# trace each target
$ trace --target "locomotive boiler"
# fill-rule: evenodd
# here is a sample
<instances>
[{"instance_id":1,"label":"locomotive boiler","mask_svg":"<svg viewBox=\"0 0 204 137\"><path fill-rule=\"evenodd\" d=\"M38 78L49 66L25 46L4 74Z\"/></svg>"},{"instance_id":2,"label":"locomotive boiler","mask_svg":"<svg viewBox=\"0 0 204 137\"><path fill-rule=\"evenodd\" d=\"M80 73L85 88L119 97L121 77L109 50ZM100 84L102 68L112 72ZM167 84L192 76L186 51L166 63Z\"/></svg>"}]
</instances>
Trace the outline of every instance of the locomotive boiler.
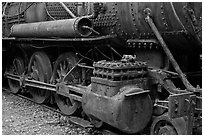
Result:
<instances>
[{"instance_id":1,"label":"locomotive boiler","mask_svg":"<svg viewBox=\"0 0 204 137\"><path fill-rule=\"evenodd\" d=\"M13 3L2 3L3 67L4 75L12 92L27 95L29 94L36 103L43 103L56 104L63 113L70 116L78 116L91 122L95 127L99 128L106 123L127 134L141 133L147 130L151 134L194 134L201 133L202 125L202 102L201 83L202 73L201 69L202 49L202 4L198 2L183 2L179 3L165 2L78 2L17 2Z\"/></svg>"}]
</instances>

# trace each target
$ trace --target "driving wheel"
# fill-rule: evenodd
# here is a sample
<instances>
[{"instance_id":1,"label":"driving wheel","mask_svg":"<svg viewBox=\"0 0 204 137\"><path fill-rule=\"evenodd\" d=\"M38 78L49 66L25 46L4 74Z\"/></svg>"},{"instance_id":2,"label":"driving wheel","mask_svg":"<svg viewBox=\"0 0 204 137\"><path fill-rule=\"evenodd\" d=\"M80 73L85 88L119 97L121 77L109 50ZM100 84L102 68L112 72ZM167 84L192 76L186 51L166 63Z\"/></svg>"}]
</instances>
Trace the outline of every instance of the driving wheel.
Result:
<instances>
[{"instance_id":1,"label":"driving wheel","mask_svg":"<svg viewBox=\"0 0 204 137\"><path fill-rule=\"evenodd\" d=\"M23 74L25 68L23 59L20 57L15 57L9 64L8 68L7 68L6 72L11 74L21 76L19 75ZM11 91L13 93L18 93L20 89L20 85L19 81L14 80L10 79L8 79L8 83Z\"/></svg>"},{"instance_id":2,"label":"driving wheel","mask_svg":"<svg viewBox=\"0 0 204 137\"><path fill-rule=\"evenodd\" d=\"M47 55L45 53L41 52L37 52L33 54L30 60L28 68L29 75L31 76L31 79L42 82L48 83L50 79L52 72L51 64L49 59ZM38 103L44 103L49 100L50 95L50 91L45 90L33 87L31 87L30 86L29 91L32 96L34 101Z\"/></svg>"},{"instance_id":3,"label":"driving wheel","mask_svg":"<svg viewBox=\"0 0 204 137\"><path fill-rule=\"evenodd\" d=\"M67 52L69 53L65 53L59 56L55 63L55 64L51 81L56 81L54 82L60 83L62 82L66 84L76 84L79 82L80 76L79 69L75 66L78 60L77 56L73 53L71 52ZM55 94L55 100L61 112L67 115L71 115L77 112L78 108L80 108L80 102L77 101L69 97L66 97L59 94ZM65 75L71 70L72 70L67 76Z\"/></svg>"}]
</instances>

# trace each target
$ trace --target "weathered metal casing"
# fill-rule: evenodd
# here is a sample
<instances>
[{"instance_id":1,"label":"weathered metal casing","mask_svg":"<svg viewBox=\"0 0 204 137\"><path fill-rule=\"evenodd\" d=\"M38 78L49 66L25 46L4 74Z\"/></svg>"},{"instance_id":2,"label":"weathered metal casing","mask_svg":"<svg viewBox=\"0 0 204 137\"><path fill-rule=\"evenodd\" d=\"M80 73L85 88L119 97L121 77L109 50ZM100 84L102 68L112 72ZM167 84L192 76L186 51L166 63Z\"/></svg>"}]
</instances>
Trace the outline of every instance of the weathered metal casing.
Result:
<instances>
[{"instance_id":1,"label":"weathered metal casing","mask_svg":"<svg viewBox=\"0 0 204 137\"><path fill-rule=\"evenodd\" d=\"M126 133L136 133L140 131L146 127L151 117L153 108L151 99L150 98L147 91L145 91L133 85L132 85L121 87L118 93L114 96L110 97L98 94L92 92L91 86L90 85L87 91L83 96L82 99L82 106L84 111L88 116L95 117L113 126Z\"/></svg>"},{"instance_id":2,"label":"weathered metal casing","mask_svg":"<svg viewBox=\"0 0 204 137\"><path fill-rule=\"evenodd\" d=\"M83 28L83 26L85 26L92 27L92 23L89 19L82 17L77 17L77 18L61 20L51 21L40 22L34 23L21 24L13 25L11 29L11 36L18 37L39 37L43 38L54 37L60 37L64 38L73 37L86 37L90 35L91 33L92 32L88 29Z\"/></svg>"},{"instance_id":3,"label":"weathered metal casing","mask_svg":"<svg viewBox=\"0 0 204 137\"><path fill-rule=\"evenodd\" d=\"M169 45L175 47L183 45L186 49L186 45L190 45L188 41L185 36L185 30L192 37L191 42L201 41L202 37L201 33L202 19L202 4L197 2L194 3L178 2L173 3L169 2L118 2L114 3L108 2L104 4L105 14L100 14L94 21L94 27L98 28L102 31L100 33L108 34L113 33L117 34L119 41L123 40L143 38L145 39L154 38L154 35L152 35L152 32L145 20L145 16L144 11L148 7L151 11L151 15L157 27L160 32L164 32L165 36L164 38L172 45Z\"/></svg>"}]
</instances>

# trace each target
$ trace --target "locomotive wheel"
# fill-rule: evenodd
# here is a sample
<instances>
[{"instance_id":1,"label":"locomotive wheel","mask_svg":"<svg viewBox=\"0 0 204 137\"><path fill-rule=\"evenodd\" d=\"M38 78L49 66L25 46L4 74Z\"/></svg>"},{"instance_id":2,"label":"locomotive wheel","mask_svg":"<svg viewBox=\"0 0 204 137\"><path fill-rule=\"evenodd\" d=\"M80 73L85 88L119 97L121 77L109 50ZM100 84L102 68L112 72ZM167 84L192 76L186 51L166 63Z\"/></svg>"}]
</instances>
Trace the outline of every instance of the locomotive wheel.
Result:
<instances>
[{"instance_id":1,"label":"locomotive wheel","mask_svg":"<svg viewBox=\"0 0 204 137\"><path fill-rule=\"evenodd\" d=\"M162 121L158 123L154 130L154 135L177 135L177 133L173 126L172 126L165 121Z\"/></svg>"},{"instance_id":2,"label":"locomotive wheel","mask_svg":"<svg viewBox=\"0 0 204 137\"><path fill-rule=\"evenodd\" d=\"M58 106L62 113L67 114L65 115L70 115L74 114L79 106L79 102L76 101L67 97L62 96L58 94L55 94L55 99Z\"/></svg>"},{"instance_id":3,"label":"locomotive wheel","mask_svg":"<svg viewBox=\"0 0 204 137\"><path fill-rule=\"evenodd\" d=\"M24 66L24 62L22 58L21 57L18 57L14 58L11 62L10 64L9 62L9 68L7 68L7 72L15 75L21 75L24 71L25 67ZM11 92L16 93L18 93L20 89L20 85L19 81L11 80L13 79L8 79L8 82Z\"/></svg>"},{"instance_id":4,"label":"locomotive wheel","mask_svg":"<svg viewBox=\"0 0 204 137\"><path fill-rule=\"evenodd\" d=\"M169 125L168 125L161 127L158 132L158 135L176 135L177 134L173 127Z\"/></svg>"},{"instance_id":5,"label":"locomotive wheel","mask_svg":"<svg viewBox=\"0 0 204 137\"><path fill-rule=\"evenodd\" d=\"M151 129L151 134L154 135L178 135L177 129L181 127L174 127L173 121L170 121L172 120L168 118L168 114L163 114L163 115L156 118L155 119L152 124Z\"/></svg>"},{"instance_id":6,"label":"locomotive wheel","mask_svg":"<svg viewBox=\"0 0 204 137\"><path fill-rule=\"evenodd\" d=\"M51 81L62 82L66 83L67 84L75 84L77 83L79 78L79 74L80 74L78 69L76 67L65 79L64 78L66 74L68 72L74 67L75 67L76 63L77 63L78 59L74 53L70 52L69 53L65 53L59 56L55 64L53 73ZM55 98L57 104L59 108L63 113L67 115L71 115L77 112L78 108L80 107L80 103L79 102L72 99L68 97L64 97L58 94L54 94ZM62 80L64 79L64 81Z\"/></svg>"},{"instance_id":7,"label":"locomotive wheel","mask_svg":"<svg viewBox=\"0 0 204 137\"><path fill-rule=\"evenodd\" d=\"M51 64L49 59L47 55L45 53L41 52L37 52L33 54L30 60L28 68L28 71L31 76L32 79L39 81L48 83L50 79L52 72ZM38 103L45 103L48 99L50 96L50 91L39 89L31 87L30 86L29 91L32 96L34 101Z\"/></svg>"}]
</instances>

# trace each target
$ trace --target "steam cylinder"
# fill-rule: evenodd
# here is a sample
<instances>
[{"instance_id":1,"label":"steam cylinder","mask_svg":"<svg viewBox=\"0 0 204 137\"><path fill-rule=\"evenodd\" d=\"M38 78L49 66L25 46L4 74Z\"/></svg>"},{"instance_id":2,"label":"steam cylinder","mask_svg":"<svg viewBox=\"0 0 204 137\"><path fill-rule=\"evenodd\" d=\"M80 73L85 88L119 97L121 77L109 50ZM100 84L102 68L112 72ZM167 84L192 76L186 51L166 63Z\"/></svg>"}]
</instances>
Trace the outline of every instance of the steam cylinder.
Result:
<instances>
[{"instance_id":1,"label":"steam cylinder","mask_svg":"<svg viewBox=\"0 0 204 137\"><path fill-rule=\"evenodd\" d=\"M10 36L17 37L24 37L22 38L31 37L45 38L54 37L68 38L79 37L86 37L90 35L91 33L92 32L88 29L83 28L83 26L85 26L92 27L92 23L89 19L82 17L76 17L78 18L60 20L50 21L40 22L21 24L17 24L12 26Z\"/></svg>"}]
</instances>

